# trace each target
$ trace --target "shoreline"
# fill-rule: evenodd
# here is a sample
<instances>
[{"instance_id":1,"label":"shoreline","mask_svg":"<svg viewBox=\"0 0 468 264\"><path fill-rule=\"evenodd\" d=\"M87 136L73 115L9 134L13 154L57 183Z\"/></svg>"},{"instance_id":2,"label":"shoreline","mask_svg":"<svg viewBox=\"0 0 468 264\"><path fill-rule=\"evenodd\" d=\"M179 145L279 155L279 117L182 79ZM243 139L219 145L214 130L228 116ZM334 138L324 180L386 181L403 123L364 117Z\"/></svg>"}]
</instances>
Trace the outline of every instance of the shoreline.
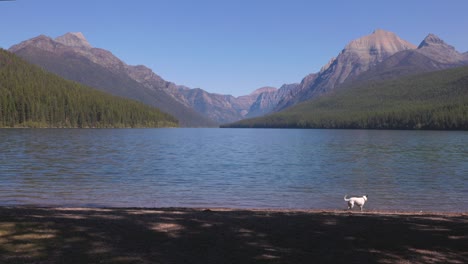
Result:
<instances>
[{"instance_id":1,"label":"shoreline","mask_svg":"<svg viewBox=\"0 0 468 264\"><path fill-rule=\"evenodd\" d=\"M228 208L137 208L43 207L22 205L18 206L0 206L0 263L7 263L364 263L466 263L468 256L466 249L468 242L468 213L371 211L317 210L242 209Z\"/></svg>"},{"instance_id":2,"label":"shoreline","mask_svg":"<svg viewBox=\"0 0 468 264\"><path fill-rule=\"evenodd\" d=\"M357 214L380 215L434 215L457 216L468 216L468 211L439 211L405 210L378 210L374 209L359 211L358 207L351 210L345 209L312 209L290 208L267 208L245 207L198 207L194 206L182 207L173 206L163 207L124 207L102 206L69 206L47 205L26 204L22 205L0 205L0 210L7 208L12 209L18 208L31 209L58 210L87 210L91 211L106 210L152 210L175 211L182 211L186 210L195 211L213 211L215 212L238 211L267 212L288 213L286 212L295 213L308 213L312 214L316 213L339 214L347 214L352 213Z\"/></svg>"}]
</instances>

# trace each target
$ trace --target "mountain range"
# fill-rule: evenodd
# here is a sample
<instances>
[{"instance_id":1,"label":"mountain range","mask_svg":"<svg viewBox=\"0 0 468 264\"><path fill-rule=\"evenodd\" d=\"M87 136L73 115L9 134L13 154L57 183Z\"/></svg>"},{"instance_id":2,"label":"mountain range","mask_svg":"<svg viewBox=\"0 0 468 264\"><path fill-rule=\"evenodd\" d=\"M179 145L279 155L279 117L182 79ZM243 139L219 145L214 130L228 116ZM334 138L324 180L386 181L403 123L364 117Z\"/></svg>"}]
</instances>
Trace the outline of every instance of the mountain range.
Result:
<instances>
[{"instance_id":1,"label":"mountain range","mask_svg":"<svg viewBox=\"0 0 468 264\"><path fill-rule=\"evenodd\" d=\"M354 40L347 44L342 51L318 72L307 75L298 83L284 85L278 89L273 87L263 87L248 95L236 97L229 95L210 93L199 88L193 89L167 81L145 66L130 66L106 50L92 47L81 33L68 33L54 39L42 35L12 46L9 50L25 59L65 78L79 82L113 94L138 100L149 105L155 106L179 119L181 126L213 126L280 111L297 104L335 91L355 83L371 80L386 80L414 74L446 69L468 64L468 53L461 53L457 51L434 34L430 34L417 46L402 39L392 32L378 29L371 34Z\"/></svg>"}]
</instances>

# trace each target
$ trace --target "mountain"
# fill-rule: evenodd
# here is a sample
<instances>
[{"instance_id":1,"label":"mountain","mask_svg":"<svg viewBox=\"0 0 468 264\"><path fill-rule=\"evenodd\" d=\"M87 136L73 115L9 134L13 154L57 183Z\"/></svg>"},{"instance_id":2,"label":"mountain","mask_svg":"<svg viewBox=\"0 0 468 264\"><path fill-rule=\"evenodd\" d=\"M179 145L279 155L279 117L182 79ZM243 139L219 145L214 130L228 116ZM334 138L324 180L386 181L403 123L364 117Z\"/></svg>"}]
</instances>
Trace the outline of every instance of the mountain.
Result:
<instances>
[{"instance_id":1,"label":"mountain","mask_svg":"<svg viewBox=\"0 0 468 264\"><path fill-rule=\"evenodd\" d=\"M341 128L364 129L435 129L468 130L468 66L463 66L444 70L413 75L378 81L372 80L344 87L326 95L318 97L289 108L283 111L262 117L243 120L223 127L252 127L285 128Z\"/></svg>"},{"instance_id":2,"label":"mountain","mask_svg":"<svg viewBox=\"0 0 468 264\"><path fill-rule=\"evenodd\" d=\"M351 41L338 56L322 69L318 79L321 83L321 88L325 91L331 89L344 82L349 78L361 74L397 52L417 48L412 44L404 40L403 40L393 33L382 30L376 30L370 35Z\"/></svg>"},{"instance_id":3,"label":"mountain","mask_svg":"<svg viewBox=\"0 0 468 264\"><path fill-rule=\"evenodd\" d=\"M178 86L169 90L170 94L181 102L207 117L221 124L231 123L242 119L255 117L270 113L274 110L278 103L285 98L289 98L293 97L299 84L284 84L281 88L267 87L260 88L247 95L236 97L229 95L210 93L198 88L192 89L182 86Z\"/></svg>"},{"instance_id":4,"label":"mountain","mask_svg":"<svg viewBox=\"0 0 468 264\"><path fill-rule=\"evenodd\" d=\"M364 82L370 80L383 80L421 73L468 65L468 54L456 51L453 46L447 44L436 35L430 34L417 46L403 40L393 33L378 29L370 35L351 41L336 58L332 58L318 73L308 75L302 81L300 85L295 91L295 95L284 99L275 107L274 112L280 111L288 107L299 103L331 92L340 87L345 87L354 82Z\"/></svg>"},{"instance_id":5,"label":"mountain","mask_svg":"<svg viewBox=\"0 0 468 264\"><path fill-rule=\"evenodd\" d=\"M285 84L279 89L273 88L265 89L267 90L262 89L256 90L257 94L255 102L251 105L248 111L245 116L245 118L250 118L264 115L269 113L273 111L280 101L286 99L284 98L289 98L293 97L296 90L299 84Z\"/></svg>"},{"instance_id":6,"label":"mountain","mask_svg":"<svg viewBox=\"0 0 468 264\"><path fill-rule=\"evenodd\" d=\"M237 106L235 104L235 98L230 95L225 95L209 93L203 90L198 88L194 89L190 89L182 88L177 91L182 97L185 103L186 103L198 112L202 113L211 119L221 124L224 123L230 122L230 120L239 120L243 118L240 113L243 109L237 109Z\"/></svg>"},{"instance_id":7,"label":"mountain","mask_svg":"<svg viewBox=\"0 0 468 264\"><path fill-rule=\"evenodd\" d=\"M178 86L168 90L170 94L184 104L194 109L198 112L220 124L234 122L249 117L257 116L272 109L276 105L277 101L265 101L257 106L253 107L253 105L265 95L274 93L279 89L271 87L262 87L247 95L236 97L229 95L210 93L198 88L192 89L182 86Z\"/></svg>"},{"instance_id":8,"label":"mountain","mask_svg":"<svg viewBox=\"0 0 468 264\"><path fill-rule=\"evenodd\" d=\"M349 42L336 58L332 58L329 63L322 68L319 73L310 75L303 79L297 90L296 95L291 98L285 98L276 106L275 111L283 110L287 107L323 94L325 94L333 90L338 86L350 79L357 76L375 66L396 53L401 51L415 49L416 46L400 38L394 33L378 29L371 34Z\"/></svg>"},{"instance_id":9,"label":"mountain","mask_svg":"<svg viewBox=\"0 0 468 264\"><path fill-rule=\"evenodd\" d=\"M167 82L144 66L129 66L108 51L92 47L81 33L68 33L55 39L42 35L13 46L9 50L30 62L67 79L75 81L115 95L133 99L158 108L178 118L181 126L216 126L214 122L181 103L166 92L167 88L175 85Z\"/></svg>"},{"instance_id":10,"label":"mountain","mask_svg":"<svg viewBox=\"0 0 468 264\"><path fill-rule=\"evenodd\" d=\"M276 104L275 102L267 99L267 95L273 95L277 93L278 89L274 87L265 86L261 88L257 89L248 95L244 96L239 96L236 100L238 105L241 105L243 110L241 113L244 118L257 116L262 114L260 113L256 113L256 110L260 111L265 111L269 112L267 109Z\"/></svg>"},{"instance_id":11,"label":"mountain","mask_svg":"<svg viewBox=\"0 0 468 264\"><path fill-rule=\"evenodd\" d=\"M88 127L172 127L177 126L177 120L173 117L154 108L135 101L118 97L90 88L78 83L64 79L54 74L45 71L37 66L30 64L11 53L0 48L0 127L78 127L83 128Z\"/></svg>"},{"instance_id":12,"label":"mountain","mask_svg":"<svg viewBox=\"0 0 468 264\"><path fill-rule=\"evenodd\" d=\"M357 81L382 80L396 78L413 74L435 71L467 65L468 65L468 58L465 58L464 55L458 52L451 46L447 44L434 34L429 34L420 44L417 49L407 50L399 52L391 56L362 74L349 81Z\"/></svg>"},{"instance_id":13,"label":"mountain","mask_svg":"<svg viewBox=\"0 0 468 264\"><path fill-rule=\"evenodd\" d=\"M55 39L58 42L70 47L78 47L82 48L91 49L92 47L81 32L72 32L65 35L59 37Z\"/></svg>"},{"instance_id":14,"label":"mountain","mask_svg":"<svg viewBox=\"0 0 468 264\"><path fill-rule=\"evenodd\" d=\"M466 59L461 53L457 52L453 46L447 44L441 39L437 36L433 34L429 34L420 44L418 47L418 52L430 58L435 61L446 64L452 64L456 65L464 62Z\"/></svg>"},{"instance_id":15,"label":"mountain","mask_svg":"<svg viewBox=\"0 0 468 264\"><path fill-rule=\"evenodd\" d=\"M409 75L446 69L468 64L468 53L460 53L435 35L430 34L417 46L400 38L394 33L379 29L371 34L349 42L337 56L333 58L316 73L312 73L304 77L300 83L286 84L279 88L266 87L258 89L250 94L236 97L229 95L211 93L199 88L194 89L166 81L147 67L142 65L132 66L126 64L108 51L92 47L82 33L69 33L53 39L42 35L14 46L9 49L29 61L61 76L117 95L134 99L159 108L177 117L180 121L181 126L212 126L264 115L274 112L278 112L302 102L329 94L339 90L371 80L378 81L398 78Z\"/></svg>"}]
</instances>

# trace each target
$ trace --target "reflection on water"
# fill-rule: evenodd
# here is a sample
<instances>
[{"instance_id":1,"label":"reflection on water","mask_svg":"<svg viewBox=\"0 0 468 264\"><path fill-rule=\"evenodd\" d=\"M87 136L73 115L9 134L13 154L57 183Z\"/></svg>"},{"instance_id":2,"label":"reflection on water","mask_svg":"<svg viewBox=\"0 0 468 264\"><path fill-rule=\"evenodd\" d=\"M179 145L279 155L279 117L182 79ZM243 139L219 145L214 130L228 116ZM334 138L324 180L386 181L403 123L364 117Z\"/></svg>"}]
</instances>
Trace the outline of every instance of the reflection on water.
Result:
<instances>
[{"instance_id":1,"label":"reflection on water","mask_svg":"<svg viewBox=\"0 0 468 264\"><path fill-rule=\"evenodd\" d=\"M412 131L320 130L222 129L0 129L0 205L33 204L37 205L155 207L178 206L213 207L323 209L339 209L347 207L342 198L345 194L369 194L367 208L378 210L467 211L468 180L468 132Z\"/></svg>"}]
</instances>

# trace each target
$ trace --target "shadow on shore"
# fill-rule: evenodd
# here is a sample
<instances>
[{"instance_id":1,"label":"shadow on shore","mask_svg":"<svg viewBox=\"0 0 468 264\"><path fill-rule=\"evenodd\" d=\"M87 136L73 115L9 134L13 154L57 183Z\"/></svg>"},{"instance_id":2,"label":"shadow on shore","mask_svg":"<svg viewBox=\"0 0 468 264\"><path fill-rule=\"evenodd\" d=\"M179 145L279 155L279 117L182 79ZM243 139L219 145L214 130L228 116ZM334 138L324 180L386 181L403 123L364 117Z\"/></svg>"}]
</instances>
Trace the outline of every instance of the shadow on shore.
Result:
<instances>
[{"instance_id":1,"label":"shadow on shore","mask_svg":"<svg viewBox=\"0 0 468 264\"><path fill-rule=\"evenodd\" d=\"M468 227L468 216L461 214L452 216L434 215L423 215L325 212L321 213L234 210L164 209L73 209L22 207L0 207L0 263L400 263L467 263Z\"/></svg>"}]
</instances>

